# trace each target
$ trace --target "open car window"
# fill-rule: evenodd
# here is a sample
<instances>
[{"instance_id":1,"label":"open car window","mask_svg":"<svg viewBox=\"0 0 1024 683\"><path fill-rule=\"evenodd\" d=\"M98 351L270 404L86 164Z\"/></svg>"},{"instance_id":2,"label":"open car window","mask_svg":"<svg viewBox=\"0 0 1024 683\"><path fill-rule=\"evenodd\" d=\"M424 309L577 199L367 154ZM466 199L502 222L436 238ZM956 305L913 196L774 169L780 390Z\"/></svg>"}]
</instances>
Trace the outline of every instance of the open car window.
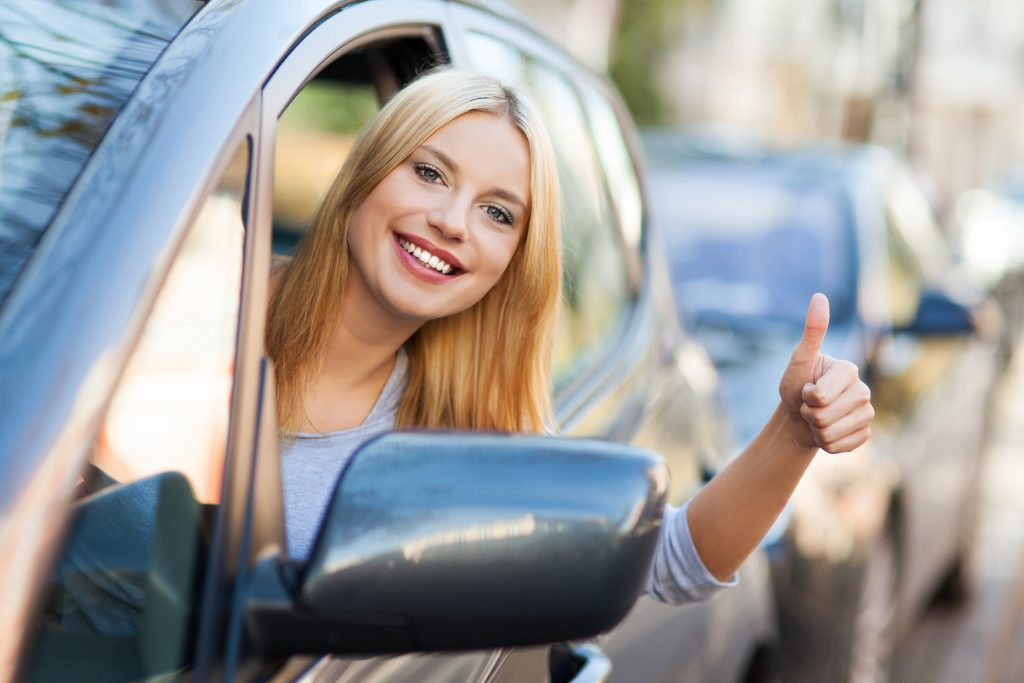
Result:
<instances>
[{"instance_id":1,"label":"open car window","mask_svg":"<svg viewBox=\"0 0 1024 683\"><path fill-rule=\"evenodd\" d=\"M316 211L349 152L360 130L387 99L424 69L438 63L440 58L430 41L421 37L383 37L378 41L371 40L340 56L324 68L296 94L277 122L275 144L273 221L274 225L273 249L276 254L291 254L301 236L311 225Z\"/></svg>"}]
</instances>

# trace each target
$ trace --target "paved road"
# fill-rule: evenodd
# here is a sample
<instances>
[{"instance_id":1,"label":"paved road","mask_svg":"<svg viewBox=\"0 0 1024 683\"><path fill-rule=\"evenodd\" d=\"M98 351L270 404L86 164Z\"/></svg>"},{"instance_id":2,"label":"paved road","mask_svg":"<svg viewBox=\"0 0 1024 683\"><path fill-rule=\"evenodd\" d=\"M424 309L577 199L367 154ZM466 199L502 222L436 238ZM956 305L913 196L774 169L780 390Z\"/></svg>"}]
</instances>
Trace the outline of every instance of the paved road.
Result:
<instances>
[{"instance_id":1,"label":"paved road","mask_svg":"<svg viewBox=\"0 0 1024 683\"><path fill-rule=\"evenodd\" d=\"M1018 349L1014 362L1000 391L994 434L982 483L982 503L975 560L975 583L971 600L959 608L932 609L897 650L892 679L893 683L1024 683L1024 349Z\"/></svg>"}]
</instances>

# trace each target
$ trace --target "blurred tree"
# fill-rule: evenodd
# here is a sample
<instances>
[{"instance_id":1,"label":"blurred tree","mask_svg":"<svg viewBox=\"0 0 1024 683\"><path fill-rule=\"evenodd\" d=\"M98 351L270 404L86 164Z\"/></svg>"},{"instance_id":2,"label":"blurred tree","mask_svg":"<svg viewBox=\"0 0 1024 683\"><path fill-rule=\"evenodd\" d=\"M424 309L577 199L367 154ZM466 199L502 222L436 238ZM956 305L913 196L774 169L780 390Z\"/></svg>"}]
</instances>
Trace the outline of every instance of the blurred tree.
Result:
<instances>
[{"instance_id":1,"label":"blurred tree","mask_svg":"<svg viewBox=\"0 0 1024 683\"><path fill-rule=\"evenodd\" d=\"M609 74L619 89L636 120L642 125L666 124L671 122L673 112L661 92L660 76L664 59L671 51L673 44L682 40L685 17L690 10L714 4L714 0L629 0L621 3L618 29L612 41Z\"/></svg>"}]
</instances>

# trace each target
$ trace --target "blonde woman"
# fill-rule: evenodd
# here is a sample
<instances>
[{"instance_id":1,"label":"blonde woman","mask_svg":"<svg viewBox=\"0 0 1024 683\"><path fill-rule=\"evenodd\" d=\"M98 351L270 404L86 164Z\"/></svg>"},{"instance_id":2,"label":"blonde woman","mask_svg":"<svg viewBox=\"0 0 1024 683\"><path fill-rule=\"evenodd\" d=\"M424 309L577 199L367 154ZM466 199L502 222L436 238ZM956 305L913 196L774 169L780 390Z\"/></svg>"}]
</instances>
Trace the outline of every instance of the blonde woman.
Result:
<instances>
[{"instance_id":1,"label":"blonde woman","mask_svg":"<svg viewBox=\"0 0 1024 683\"><path fill-rule=\"evenodd\" d=\"M396 428L435 428L541 433L551 430L550 353L560 282L559 198L554 153L538 113L522 95L481 74L439 69L401 90L363 130L293 259L273 276L266 345L276 367L288 551L294 559L307 556L338 474L355 449L368 438ZM819 447L834 452L851 450L866 441L873 412L854 365L818 354L828 321L827 300L817 294L809 307L807 331L782 378L780 407L752 445L683 508L666 510L657 553L646 584L649 594L674 603L704 598L735 581L735 572L775 519Z\"/></svg>"}]
</instances>

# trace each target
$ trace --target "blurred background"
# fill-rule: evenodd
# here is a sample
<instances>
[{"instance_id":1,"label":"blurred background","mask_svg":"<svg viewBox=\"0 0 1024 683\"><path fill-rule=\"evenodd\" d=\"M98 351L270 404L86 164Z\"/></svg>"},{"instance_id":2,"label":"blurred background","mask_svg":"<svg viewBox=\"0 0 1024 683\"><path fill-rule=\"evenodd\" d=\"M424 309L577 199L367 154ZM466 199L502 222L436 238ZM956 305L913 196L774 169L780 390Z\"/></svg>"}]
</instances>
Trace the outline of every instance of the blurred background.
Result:
<instances>
[{"instance_id":1,"label":"blurred background","mask_svg":"<svg viewBox=\"0 0 1024 683\"><path fill-rule=\"evenodd\" d=\"M610 75L641 131L649 163L648 191L652 215L665 233L681 320L706 345L722 376L741 443L777 397L755 398L752 388L775 376L776 347L788 350L786 310L818 288L833 299L833 353L857 361L875 396L878 450L891 455L848 460L849 473L809 473L835 509L842 498L859 509L850 520L865 518L864 495L850 492L889 459L897 464L906 487L944 496L946 502L920 503L928 493L908 494L907 525L898 564L868 561L867 576L891 578L865 582L853 627L850 680L943 681L1024 681L1024 514L1024 467L1019 454L1024 420L1024 369L1019 348L1024 294L1024 5L1016 0L547 0L514 1L592 69ZM787 680L839 680L845 676L793 663L809 649L828 660L827 644L814 645L815 630L838 614L827 598L807 595L806 582L786 585L798 563L773 567ZM796 495L788 534L798 536L825 508L806 506L810 485ZM943 577L926 566L948 565L949 556L927 559L927 550L958 536L955 562ZM892 572L899 571L903 597L892 593ZM898 643L887 666L886 644L894 632ZM970 311L970 321L952 322L951 311Z\"/></svg>"},{"instance_id":2,"label":"blurred background","mask_svg":"<svg viewBox=\"0 0 1024 683\"><path fill-rule=\"evenodd\" d=\"M1020 170L1024 146L1024 13L1018 0L780 0L770 3L747 0L520 0L516 3L537 19L584 61L599 71L607 71L622 93L638 125L675 126L726 131L781 146L825 138L878 143L910 159L943 216L953 209L955 200L968 189L999 184Z\"/></svg>"}]
</instances>

